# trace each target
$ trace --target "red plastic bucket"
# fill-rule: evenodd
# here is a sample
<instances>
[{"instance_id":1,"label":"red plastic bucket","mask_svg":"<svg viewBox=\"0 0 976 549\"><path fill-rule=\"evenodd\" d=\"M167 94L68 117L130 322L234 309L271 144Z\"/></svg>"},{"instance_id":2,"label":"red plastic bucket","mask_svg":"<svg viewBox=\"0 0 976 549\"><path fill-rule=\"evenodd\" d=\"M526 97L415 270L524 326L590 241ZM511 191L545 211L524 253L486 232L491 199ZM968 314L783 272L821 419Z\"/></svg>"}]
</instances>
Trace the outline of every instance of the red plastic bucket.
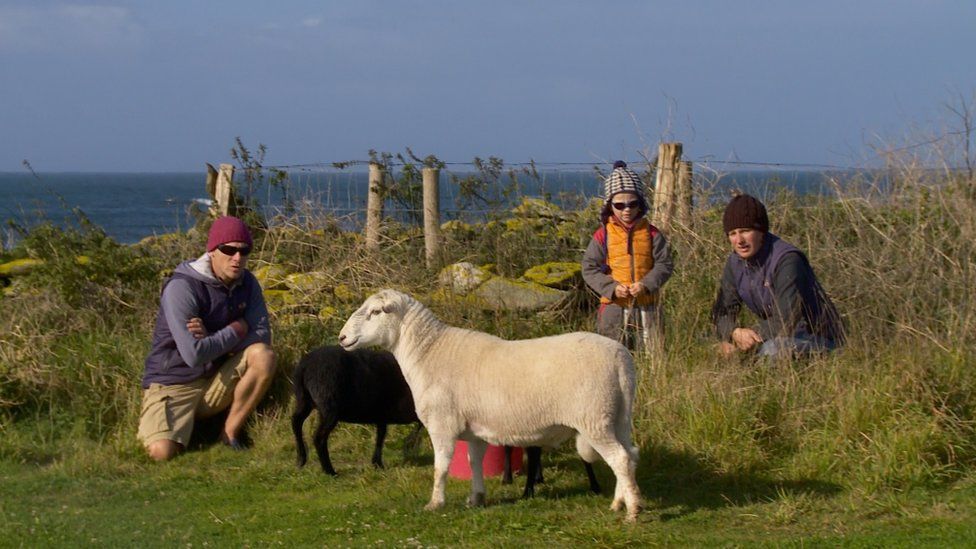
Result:
<instances>
[{"instance_id":1,"label":"red plastic bucket","mask_svg":"<svg viewBox=\"0 0 976 549\"><path fill-rule=\"evenodd\" d=\"M471 471L468 456L468 446L465 441L457 440L454 453L448 472L451 477L461 479L471 479ZM483 461L483 473L485 477L502 475L504 471L504 447L500 446L488 445ZM523 452L522 448L516 447L512 449L511 461L513 474L522 470Z\"/></svg>"}]
</instances>

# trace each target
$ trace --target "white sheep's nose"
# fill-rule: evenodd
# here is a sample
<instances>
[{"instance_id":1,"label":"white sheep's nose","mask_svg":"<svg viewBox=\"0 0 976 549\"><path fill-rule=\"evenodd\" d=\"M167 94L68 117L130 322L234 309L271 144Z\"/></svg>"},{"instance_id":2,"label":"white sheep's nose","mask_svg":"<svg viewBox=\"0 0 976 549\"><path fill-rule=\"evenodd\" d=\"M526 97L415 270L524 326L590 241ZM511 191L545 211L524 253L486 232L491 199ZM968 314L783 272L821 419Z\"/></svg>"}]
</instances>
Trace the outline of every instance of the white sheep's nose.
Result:
<instances>
[{"instance_id":1,"label":"white sheep's nose","mask_svg":"<svg viewBox=\"0 0 976 549\"><path fill-rule=\"evenodd\" d=\"M341 344L346 338L346 335L340 334L338 338L338 340Z\"/></svg>"}]
</instances>

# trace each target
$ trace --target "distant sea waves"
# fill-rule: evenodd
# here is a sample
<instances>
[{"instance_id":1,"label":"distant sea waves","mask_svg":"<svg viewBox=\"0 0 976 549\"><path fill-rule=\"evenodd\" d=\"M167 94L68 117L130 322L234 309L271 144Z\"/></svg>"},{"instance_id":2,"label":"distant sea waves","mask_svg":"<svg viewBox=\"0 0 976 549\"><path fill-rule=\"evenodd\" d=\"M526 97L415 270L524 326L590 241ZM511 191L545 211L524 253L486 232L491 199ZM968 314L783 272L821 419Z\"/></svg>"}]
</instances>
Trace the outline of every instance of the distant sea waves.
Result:
<instances>
[{"instance_id":1,"label":"distant sea waves","mask_svg":"<svg viewBox=\"0 0 976 549\"><path fill-rule=\"evenodd\" d=\"M202 173L55 173L34 175L27 173L0 173L0 221L4 221L1 244L9 245L14 237L6 222L10 220L27 227L46 221L62 225L76 223L72 210L77 207L91 220L119 242L134 243L147 236L189 229L192 223L189 211L193 205L205 209L210 201L205 191L205 177ZM365 210L367 177L365 173L320 172L291 174L291 197L317 210L355 217ZM540 173L540 181L520 181L522 196L547 196L561 205L570 206L602 193L602 184L592 171L555 171ZM719 184L723 188L738 187L763 197L784 187L801 194L827 192L823 172L749 171L726 175ZM447 220L480 212L458 212L455 205L457 190L442 173L441 196L442 217ZM273 210L281 205L281 194L262 187L258 192L258 201ZM387 210L396 215L396 205L390 204Z\"/></svg>"}]
</instances>

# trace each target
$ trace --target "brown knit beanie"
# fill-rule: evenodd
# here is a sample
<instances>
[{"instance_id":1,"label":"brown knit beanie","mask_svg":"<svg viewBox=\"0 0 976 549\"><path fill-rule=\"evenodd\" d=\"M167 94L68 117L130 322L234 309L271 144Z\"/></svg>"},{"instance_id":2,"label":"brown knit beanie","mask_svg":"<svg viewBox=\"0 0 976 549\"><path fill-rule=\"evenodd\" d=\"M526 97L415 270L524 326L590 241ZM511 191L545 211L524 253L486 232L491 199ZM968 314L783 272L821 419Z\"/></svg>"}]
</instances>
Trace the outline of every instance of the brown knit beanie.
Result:
<instances>
[{"instance_id":1,"label":"brown knit beanie","mask_svg":"<svg viewBox=\"0 0 976 549\"><path fill-rule=\"evenodd\" d=\"M769 221L765 206L757 199L747 194L740 194L733 197L726 208L723 217L723 227L726 234L735 229L747 228L759 230L765 233L769 231Z\"/></svg>"}]
</instances>

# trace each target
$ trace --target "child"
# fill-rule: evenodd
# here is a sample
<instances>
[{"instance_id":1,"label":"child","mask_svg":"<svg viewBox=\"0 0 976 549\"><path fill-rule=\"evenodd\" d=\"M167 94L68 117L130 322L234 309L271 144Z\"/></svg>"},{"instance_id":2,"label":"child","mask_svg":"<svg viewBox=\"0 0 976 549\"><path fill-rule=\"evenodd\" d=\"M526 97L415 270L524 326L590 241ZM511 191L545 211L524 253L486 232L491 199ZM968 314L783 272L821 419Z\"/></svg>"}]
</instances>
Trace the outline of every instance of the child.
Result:
<instances>
[{"instance_id":1,"label":"child","mask_svg":"<svg viewBox=\"0 0 976 549\"><path fill-rule=\"evenodd\" d=\"M625 343L629 333L639 327L641 334L640 341L630 341L631 346L643 345L645 349L659 349L663 332L663 319L658 301L660 289L672 274L673 264L668 244L664 236L646 217L648 206L643 190L643 183L635 172L629 170L623 161L616 161L610 176L604 181L604 195L605 203L601 212L601 227L594 233L581 262L584 282L600 296L597 324L597 333Z\"/></svg>"}]
</instances>

